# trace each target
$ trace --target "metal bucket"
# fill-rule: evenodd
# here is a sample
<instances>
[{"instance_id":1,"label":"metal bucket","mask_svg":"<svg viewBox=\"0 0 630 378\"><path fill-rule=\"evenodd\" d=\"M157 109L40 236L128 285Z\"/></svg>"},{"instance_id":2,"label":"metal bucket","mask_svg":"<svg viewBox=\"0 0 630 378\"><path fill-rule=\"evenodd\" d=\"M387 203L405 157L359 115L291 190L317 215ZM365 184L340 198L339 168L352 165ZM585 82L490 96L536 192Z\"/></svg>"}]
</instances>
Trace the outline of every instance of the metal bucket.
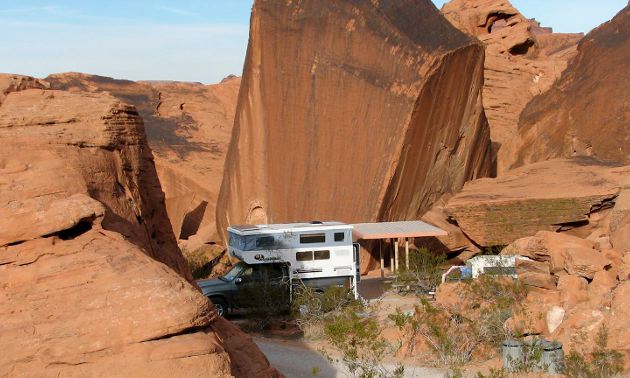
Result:
<instances>
[{"instance_id":1,"label":"metal bucket","mask_svg":"<svg viewBox=\"0 0 630 378\"><path fill-rule=\"evenodd\" d=\"M515 340L505 340L502 345L503 365L504 369L508 371L512 371L522 365L524 360L523 345L521 341Z\"/></svg>"}]
</instances>

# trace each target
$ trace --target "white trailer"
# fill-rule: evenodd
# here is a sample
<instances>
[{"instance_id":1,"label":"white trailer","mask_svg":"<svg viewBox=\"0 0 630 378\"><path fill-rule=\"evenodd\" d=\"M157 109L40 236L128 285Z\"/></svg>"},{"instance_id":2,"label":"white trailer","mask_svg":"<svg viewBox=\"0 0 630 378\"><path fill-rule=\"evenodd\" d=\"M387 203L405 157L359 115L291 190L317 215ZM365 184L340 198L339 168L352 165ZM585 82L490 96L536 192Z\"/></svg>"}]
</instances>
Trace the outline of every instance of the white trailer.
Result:
<instances>
[{"instance_id":1,"label":"white trailer","mask_svg":"<svg viewBox=\"0 0 630 378\"><path fill-rule=\"evenodd\" d=\"M358 299L357 284L360 279L359 270L359 247L352 239L352 225L337 222L313 222L303 223L256 225L241 225L228 227L228 250L230 254L247 264L283 263L289 266L289 280L300 279L305 285L316 288L323 288L335 285L347 285Z\"/></svg>"}]
</instances>

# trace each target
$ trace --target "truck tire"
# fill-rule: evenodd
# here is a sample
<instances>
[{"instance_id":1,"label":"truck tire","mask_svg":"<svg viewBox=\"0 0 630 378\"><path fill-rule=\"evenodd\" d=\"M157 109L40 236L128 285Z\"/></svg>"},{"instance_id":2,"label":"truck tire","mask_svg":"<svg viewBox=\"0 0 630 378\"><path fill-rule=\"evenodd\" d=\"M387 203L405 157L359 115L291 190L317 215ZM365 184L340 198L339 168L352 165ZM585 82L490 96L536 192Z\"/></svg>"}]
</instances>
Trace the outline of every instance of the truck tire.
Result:
<instances>
[{"instance_id":1,"label":"truck tire","mask_svg":"<svg viewBox=\"0 0 630 378\"><path fill-rule=\"evenodd\" d=\"M216 298L210 298L219 316L224 317L228 312L228 306L225 300L218 298L214 297Z\"/></svg>"}]
</instances>

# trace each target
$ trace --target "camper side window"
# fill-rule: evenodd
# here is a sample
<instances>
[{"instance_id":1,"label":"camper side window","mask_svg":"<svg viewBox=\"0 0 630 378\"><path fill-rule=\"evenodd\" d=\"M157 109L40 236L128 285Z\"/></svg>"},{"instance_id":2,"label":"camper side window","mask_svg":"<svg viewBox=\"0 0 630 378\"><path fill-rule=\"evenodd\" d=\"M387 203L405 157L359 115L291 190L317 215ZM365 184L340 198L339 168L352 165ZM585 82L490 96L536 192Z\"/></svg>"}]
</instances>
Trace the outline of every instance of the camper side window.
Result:
<instances>
[{"instance_id":1,"label":"camper side window","mask_svg":"<svg viewBox=\"0 0 630 378\"><path fill-rule=\"evenodd\" d=\"M296 260L299 261L312 261L313 259L313 252L311 251L304 251L300 252L296 252Z\"/></svg>"},{"instance_id":2,"label":"camper side window","mask_svg":"<svg viewBox=\"0 0 630 378\"><path fill-rule=\"evenodd\" d=\"M301 234L300 237L300 243L304 244L319 243L325 243L325 234L323 233L315 233L313 234Z\"/></svg>"},{"instance_id":3,"label":"camper side window","mask_svg":"<svg viewBox=\"0 0 630 378\"><path fill-rule=\"evenodd\" d=\"M343 232L338 232L334 234L334 241L337 242L342 242L344 241L345 233Z\"/></svg>"},{"instance_id":4,"label":"camper side window","mask_svg":"<svg viewBox=\"0 0 630 378\"><path fill-rule=\"evenodd\" d=\"M314 254L314 259L317 260L325 260L330 259L330 251L328 250L321 250L319 251L315 251Z\"/></svg>"},{"instance_id":5,"label":"camper side window","mask_svg":"<svg viewBox=\"0 0 630 378\"><path fill-rule=\"evenodd\" d=\"M275 242L275 240L273 236L265 236L261 237L256 238L256 247L273 247Z\"/></svg>"}]
</instances>

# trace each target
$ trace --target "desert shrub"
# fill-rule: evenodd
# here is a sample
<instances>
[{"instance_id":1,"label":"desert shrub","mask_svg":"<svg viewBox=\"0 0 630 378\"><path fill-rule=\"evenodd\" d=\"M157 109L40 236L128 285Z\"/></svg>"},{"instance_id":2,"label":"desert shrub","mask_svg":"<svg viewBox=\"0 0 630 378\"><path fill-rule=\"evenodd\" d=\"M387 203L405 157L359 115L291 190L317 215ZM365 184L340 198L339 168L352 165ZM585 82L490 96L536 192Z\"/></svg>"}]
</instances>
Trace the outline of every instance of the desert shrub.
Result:
<instances>
[{"instance_id":1,"label":"desert shrub","mask_svg":"<svg viewBox=\"0 0 630 378\"><path fill-rule=\"evenodd\" d=\"M313 338L322 337L342 357L334 358L322 348L320 352L331 361L335 360L344 364L353 376L364 378L391 377L401 377L404 371L401 365L393 373L385 368L382 361L393 349L389 343L381 336L382 328L378 320L363 301L354 299L350 290L342 287L329 287L323 292L316 291L312 288L300 284L294 291L292 311L298 325L307 337Z\"/></svg>"},{"instance_id":2,"label":"desert shrub","mask_svg":"<svg viewBox=\"0 0 630 378\"><path fill-rule=\"evenodd\" d=\"M294 287L293 296L293 300L291 305L292 313L296 323L306 337L315 339L324 336L324 324L332 315L332 313L340 310L346 307L351 307L360 312L364 307L361 301L355 300L350 290L346 288L333 286L326 288L322 293L299 282Z\"/></svg>"},{"instance_id":3,"label":"desert shrub","mask_svg":"<svg viewBox=\"0 0 630 378\"><path fill-rule=\"evenodd\" d=\"M457 367L452 367L454 368L451 368L445 373L444 378L464 378L464 372L461 368Z\"/></svg>"},{"instance_id":4,"label":"desert shrub","mask_svg":"<svg viewBox=\"0 0 630 378\"><path fill-rule=\"evenodd\" d=\"M416 316L411 326L412 329L418 329L413 331L422 337L433 353L436 360L434 362L440 365L453 366L460 366L470 361L473 351L479 346L478 333L478 325L473 321L454 311L434 305L425 299L421 299L421 306L416 307Z\"/></svg>"},{"instance_id":5,"label":"desert shrub","mask_svg":"<svg viewBox=\"0 0 630 378\"><path fill-rule=\"evenodd\" d=\"M390 377L402 377L404 373L404 368L401 364L392 372L383 366L382 361L391 350L390 344L381 336L382 328L378 320L374 317L364 312L358 312L356 307L348 306L335 312L326 322L324 328L326 339L332 346L340 352L342 361L354 376L363 378Z\"/></svg>"},{"instance_id":6,"label":"desert shrub","mask_svg":"<svg viewBox=\"0 0 630 378\"><path fill-rule=\"evenodd\" d=\"M491 368L488 374L486 375L480 372L476 374L475 378L507 378L511 375L503 369L497 369Z\"/></svg>"},{"instance_id":7,"label":"desert shrub","mask_svg":"<svg viewBox=\"0 0 630 378\"><path fill-rule=\"evenodd\" d=\"M203 279L208 277L212 271L212 265L210 264L210 260L203 251L199 250L194 251L190 251L182 247L181 250L184 257L188 265L190 271L194 279Z\"/></svg>"},{"instance_id":8,"label":"desert shrub","mask_svg":"<svg viewBox=\"0 0 630 378\"><path fill-rule=\"evenodd\" d=\"M621 353L607 348L608 335L608 331L605 325L602 325L597 334L595 342L595 348L589 355L585 356L573 350L566 358L564 362L566 375L576 378L610 378L619 376L623 371L623 357Z\"/></svg>"},{"instance_id":9,"label":"desert shrub","mask_svg":"<svg viewBox=\"0 0 630 378\"><path fill-rule=\"evenodd\" d=\"M477 328L477 337L480 343L498 347L507 338L515 336L512 330L506 328L505 323L516 311L527 295L527 291L526 287L516 280L505 277L498 277L487 275L483 275L475 280L468 281L464 287L464 297L467 301L466 306L469 313L476 310L478 317L476 320Z\"/></svg>"},{"instance_id":10,"label":"desert shrub","mask_svg":"<svg viewBox=\"0 0 630 378\"><path fill-rule=\"evenodd\" d=\"M409 291L418 291L423 292L434 291L440 283L443 270L442 266L446 259L445 255L432 253L427 248L421 248L420 250L410 253L410 259L408 268L404 259L401 259L401 270L395 275L393 285L403 288L409 287Z\"/></svg>"},{"instance_id":11,"label":"desert shrub","mask_svg":"<svg viewBox=\"0 0 630 378\"><path fill-rule=\"evenodd\" d=\"M261 331L269 328L272 322L279 320L289 314L290 307L289 298L289 286L288 282L273 282L266 277L264 280L256 281L252 284L242 283L236 295L236 301L247 309L247 318L248 322L245 328L251 331Z\"/></svg>"},{"instance_id":12,"label":"desert shrub","mask_svg":"<svg viewBox=\"0 0 630 378\"><path fill-rule=\"evenodd\" d=\"M463 284L461 295L462 301L459 305L450 307L434 304L425 299L420 299L420 305L416 306L414 316L398 312L389 317L410 339L405 341L413 348L415 338L420 337L430 349L434 358L433 363L448 366L460 366L469 362L475 351L488 349L498 351L503 340L512 336L511 331L505 328L504 324L514 313L520 302L526 297L526 290L517 281L501 277L484 276Z\"/></svg>"}]
</instances>

